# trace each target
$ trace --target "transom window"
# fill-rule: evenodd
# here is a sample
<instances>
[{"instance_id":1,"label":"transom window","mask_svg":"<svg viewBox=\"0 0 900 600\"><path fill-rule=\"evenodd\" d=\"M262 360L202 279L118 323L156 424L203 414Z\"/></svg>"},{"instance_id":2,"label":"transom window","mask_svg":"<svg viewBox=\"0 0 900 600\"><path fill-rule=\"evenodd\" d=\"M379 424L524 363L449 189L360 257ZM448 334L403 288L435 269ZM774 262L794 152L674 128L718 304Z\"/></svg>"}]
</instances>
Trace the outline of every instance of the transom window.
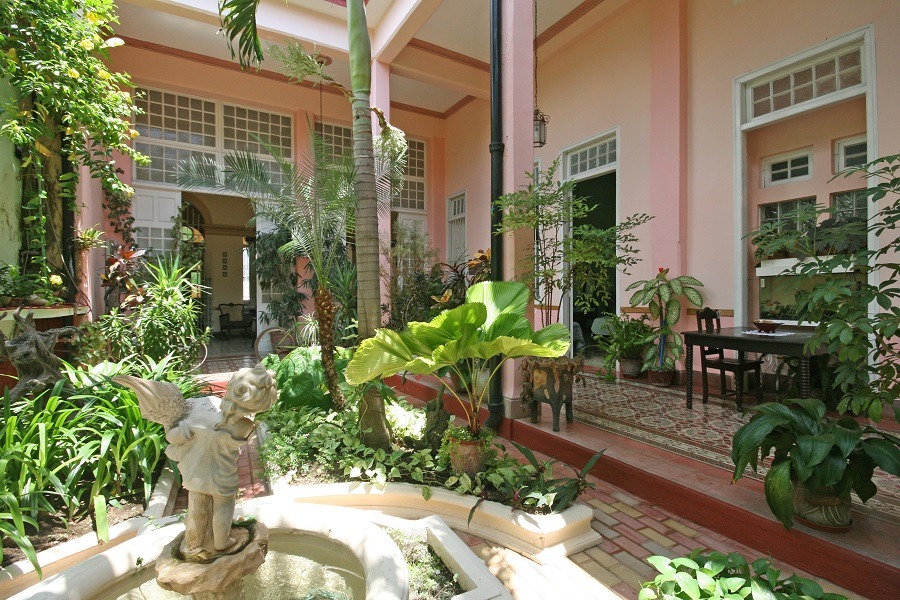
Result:
<instances>
[{"instance_id":1,"label":"transom window","mask_svg":"<svg viewBox=\"0 0 900 600\"><path fill-rule=\"evenodd\" d=\"M571 153L568 157L568 172L570 177L582 174L604 166L616 162L617 158L617 148L615 136L598 141L591 145Z\"/></svg>"},{"instance_id":2,"label":"transom window","mask_svg":"<svg viewBox=\"0 0 900 600\"><path fill-rule=\"evenodd\" d=\"M404 188L393 198L392 207L396 210L402 210L425 211L426 207L426 151L424 142L410 139L408 145L407 163L405 171Z\"/></svg>"},{"instance_id":3,"label":"transom window","mask_svg":"<svg viewBox=\"0 0 900 600\"><path fill-rule=\"evenodd\" d=\"M265 139L289 161L292 156L293 138L292 119L288 116L161 90L137 89L135 104L144 112L134 117L135 128L141 135L134 145L137 150L151 158L148 165L135 165L135 180L176 185L178 163L191 158L207 158L221 162L223 152L239 150L252 153L264 161L274 181L279 181L282 174L264 146L254 136Z\"/></svg>"},{"instance_id":4,"label":"transom window","mask_svg":"<svg viewBox=\"0 0 900 600\"><path fill-rule=\"evenodd\" d=\"M756 118L859 85L863 84L861 47L857 46L849 50L845 48L835 53L814 59L794 67L787 73L783 72L762 82L750 86L748 92L751 118Z\"/></svg>"},{"instance_id":5,"label":"transom window","mask_svg":"<svg viewBox=\"0 0 900 600\"><path fill-rule=\"evenodd\" d=\"M867 197L863 188L858 190L844 191L831 194L831 206L834 218L838 221L844 221L856 218L867 219Z\"/></svg>"},{"instance_id":6,"label":"transom window","mask_svg":"<svg viewBox=\"0 0 900 600\"><path fill-rule=\"evenodd\" d=\"M764 160L762 168L764 186L793 181L808 179L812 176L812 157L809 149L792 154L775 156Z\"/></svg>"},{"instance_id":7,"label":"transom window","mask_svg":"<svg viewBox=\"0 0 900 600\"><path fill-rule=\"evenodd\" d=\"M815 209L816 197L809 197L807 198L797 199L760 205L760 225L772 224L781 221L788 221L799 231L802 227L805 220L801 218L803 209Z\"/></svg>"},{"instance_id":8,"label":"transom window","mask_svg":"<svg viewBox=\"0 0 900 600\"><path fill-rule=\"evenodd\" d=\"M859 136L840 140L835 143L835 173L851 167L863 165L868 161L867 142L865 136Z\"/></svg>"}]
</instances>

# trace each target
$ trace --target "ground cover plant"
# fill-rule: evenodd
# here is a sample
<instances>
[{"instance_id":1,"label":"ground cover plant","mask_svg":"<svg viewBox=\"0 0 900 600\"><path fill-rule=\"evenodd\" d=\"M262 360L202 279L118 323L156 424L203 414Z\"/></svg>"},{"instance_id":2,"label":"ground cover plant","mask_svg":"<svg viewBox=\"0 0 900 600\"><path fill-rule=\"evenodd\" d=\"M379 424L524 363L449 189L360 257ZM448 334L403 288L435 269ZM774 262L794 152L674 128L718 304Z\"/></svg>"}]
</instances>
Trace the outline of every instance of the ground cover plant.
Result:
<instances>
[{"instance_id":1,"label":"ground cover plant","mask_svg":"<svg viewBox=\"0 0 900 600\"><path fill-rule=\"evenodd\" d=\"M646 559L660 574L651 582L643 583L637 600L692 600L711 599L742 600L749 598L756 600L791 600L798 599L821 600L847 600L843 595L825 592L817 582L794 574L783 578L780 570L776 569L771 559L760 558L750 563L738 553L723 554L718 552L704 553L704 549L696 549L687 556L672 559L662 556L652 556Z\"/></svg>"},{"instance_id":2,"label":"ground cover plant","mask_svg":"<svg viewBox=\"0 0 900 600\"><path fill-rule=\"evenodd\" d=\"M444 564L440 558L427 544L425 532L404 532L386 526L385 531L397 545L407 563L409 574L409 600L445 600L464 593L456 578Z\"/></svg>"},{"instance_id":3,"label":"ground cover plant","mask_svg":"<svg viewBox=\"0 0 900 600\"><path fill-rule=\"evenodd\" d=\"M135 394L110 382L109 377L125 373L175 382L188 397L202 393L193 380L172 369L168 359L160 362L133 360L127 364L106 363L87 369L66 368L64 372L73 391L64 392L62 380L52 392L10 403L8 395L2 405L3 420L0 432L0 536L10 539L40 571L31 537L37 533L39 528L60 521L67 526L90 516L100 539L107 537L107 506L120 500L147 503L162 458L165 442L162 427L141 418Z\"/></svg>"},{"instance_id":4,"label":"ground cover plant","mask_svg":"<svg viewBox=\"0 0 900 600\"><path fill-rule=\"evenodd\" d=\"M361 442L354 407L337 413L316 409L284 410L277 405L265 418L268 433L261 449L261 456L270 476L288 476L308 482L327 482L355 480L383 485L388 482L403 482L423 485L423 496L429 497L431 487L441 487L509 505L513 508L535 513L559 512L570 506L581 492L593 486L585 480L587 473L599 457L599 453L574 477L553 478L553 461L539 462L529 449L516 445L529 462L524 465L508 453L502 444L494 444L487 458L484 470L473 476L452 474L445 445L443 450L413 449L398 442L388 451L369 447ZM396 440L421 437L425 422L423 411L399 400L388 404L387 415Z\"/></svg>"}]
</instances>

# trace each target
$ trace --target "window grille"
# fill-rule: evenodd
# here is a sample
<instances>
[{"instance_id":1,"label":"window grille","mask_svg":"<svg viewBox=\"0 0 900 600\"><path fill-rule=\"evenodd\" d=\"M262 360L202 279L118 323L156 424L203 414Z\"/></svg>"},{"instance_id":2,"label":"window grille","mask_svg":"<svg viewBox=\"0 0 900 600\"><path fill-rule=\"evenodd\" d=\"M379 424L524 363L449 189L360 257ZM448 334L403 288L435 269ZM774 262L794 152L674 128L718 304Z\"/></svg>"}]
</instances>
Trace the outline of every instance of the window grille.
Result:
<instances>
[{"instance_id":1,"label":"window grille","mask_svg":"<svg viewBox=\"0 0 900 600\"><path fill-rule=\"evenodd\" d=\"M291 117L228 104L223 104L223 142L225 151L244 151L259 155L271 156L269 152L256 138L266 141L275 149L281 153L284 159L290 160L292 155L292 132Z\"/></svg>"},{"instance_id":2,"label":"window grille","mask_svg":"<svg viewBox=\"0 0 900 600\"><path fill-rule=\"evenodd\" d=\"M135 104L143 113L135 116L135 129L146 138L168 142L174 142L215 148L216 109L215 102L173 93L155 90L137 89Z\"/></svg>"},{"instance_id":3,"label":"window grille","mask_svg":"<svg viewBox=\"0 0 900 600\"><path fill-rule=\"evenodd\" d=\"M793 67L788 73L783 72L762 82L750 86L748 92L751 118L756 118L856 86L863 84L863 76L861 46L850 49L845 48L834 54L816 58L807 62Z\"/></svg>"},{"instance_id":4,"label":"window grille","mask_svg":"<svg viewBox=\"0 0 900 600\"><path fill-rule=\"evenodd\" d=\"M150 158L150 163L145 165L135 164L135 179L140 181L160 183L176 184L179 163L192 157L216 160L217 156L214 152L205 152L188 148L173 147L154 143L136 142L135 146L136 150Z\"/></svg>"},{"instance_id":5,"label":"window grille","mask_svg":"<svg viewBox=\"0 0 900 600\"><path fill-rule=\"evenodd\" d=\"M840 192L831 194L831 206L835 220L839 221L843 221L855 218L867 219L867 196L864 189L853 190Z\"/></svg>"},{"instance_id":6,"label":"window grille","mask_svg":"<svg viewBox=\"0 0 900 600\"><path fill-rule=\"evenodd\" d=\"M760 224L763 225L774 223L781 221L789 221L791 227L800 230L804 224L803 213L805 209L811 209L815 207L816 197L809 197L807 198L797 199L765 204L760 205Z\"/></svg>"},{"instance_id":7,"label":"window grille","mask_svg":"<svg viewBox=\"0 0 900 600\"><path fill-rule=\"evenodd\" d=\"M467 255L466 228L466 219L465 215L466 207L466 199L465 194L460 194L449 199L447 208L448 222L448 261L452 262L458 260L464 259Z\"/></svg>"},{"instance_id":8,"label":"window grille","mask_svg":"<svg viewBox=\"0 0 900 600\"><path fill-rule=\"evenodd\" d=\"M426 156L425 143L417 140L408 140L409 147L407 157L404 188L394 198L392 204L393 208L403 210L425 211L426 207Z\"/></svg>"},{"instance_id":9,"label":"window grille","mask_svg":"<svg viewBox=\"0 0 900 600\"><path fill-rule=\"evenodd\" d=\"M314 130L320 137L327 150L335 157L347 156L352 154L353 144L352 128L333 124L316 122L314 126Z\"/></svg>"},{"instance_id":10,"label":"window grille","mask_svg":"<svg viewBox=\"0 0 900 600\"><path fill-rule=\"evenodd\" d=\"M591 145L571 153L568 157L568 172L570 177L582 174L593 170L616 162L617 158L617 145L615 137L611 137L597 142Z\"/></svg>"}]
</instances>

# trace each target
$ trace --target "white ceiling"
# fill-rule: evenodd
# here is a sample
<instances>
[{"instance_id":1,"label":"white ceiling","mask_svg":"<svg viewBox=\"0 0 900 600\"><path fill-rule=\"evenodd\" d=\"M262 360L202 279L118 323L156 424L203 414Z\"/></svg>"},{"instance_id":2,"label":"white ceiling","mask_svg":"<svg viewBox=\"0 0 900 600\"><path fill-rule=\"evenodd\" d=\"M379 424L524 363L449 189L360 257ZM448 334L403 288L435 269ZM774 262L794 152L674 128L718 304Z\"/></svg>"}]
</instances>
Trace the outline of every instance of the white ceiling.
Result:
<instances>
[{"instance_id":1,"label":"white ceiling","mask_svg":"<svg viewBox=\"0 0 900 600\"><path fill-rule=\"evenodd\" d=\"M208 15L194 19L159 8L162 3L151 0L119 0L120 25L116 27L115 34L224 60L231 60L224 37L218 33L218 27ZM414 38L489 63L490 29L489 1L485 0L444 0L422 27L414 34ZM465 97L459 92L394 74L391 77L391 100L437 112L444 112ZM543 31L579 5L584 0L538 0L538 32ZM341 20L346 20L346 7L324 0L287 0L290 5ZM325 69L334 78L345 85L349 85L349 63L347 55L326 49L325 53L334 61ZM370 27L375 29L390 7L392 0L368 0L367 15ZM285 43L284 39L274 34L265 34L264 47L272 43ZM261 68L278 71L281 65L271 59L266 59ZM303 32L305 38L315 37L309 32Z\"/></svg>"}]
</instances>

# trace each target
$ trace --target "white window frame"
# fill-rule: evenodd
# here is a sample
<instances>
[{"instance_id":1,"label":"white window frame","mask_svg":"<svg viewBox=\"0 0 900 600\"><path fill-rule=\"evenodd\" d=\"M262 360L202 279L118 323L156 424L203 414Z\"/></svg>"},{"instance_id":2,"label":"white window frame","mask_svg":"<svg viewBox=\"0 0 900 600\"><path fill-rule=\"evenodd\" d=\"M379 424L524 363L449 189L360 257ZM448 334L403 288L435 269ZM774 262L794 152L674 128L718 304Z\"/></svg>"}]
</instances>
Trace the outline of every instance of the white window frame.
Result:
<instances>
[{"instance_id":1,"label":"white window frame","mask_svg":"<svg viewBox=\"0 0 900 600\"><path fill-rule=\"evenodd\" d=\"M447 198L447 204L446 213L447 217L446 234L446 256L448 262L453 262L468 257L468 242L466 229L467 195L465 191L463 191L452 195ZM454 246L452 236L453 224L462 221L462 245L463 251L460 256L452 256ZM454 202L462 200L462 213L453 214L452 209Z\"/></svg>"},{"instance_id":2,"label":"white window frame","mask_svg":"<svg viewBox=\"0 0 900 600\"><path fill-rule=\"evenodd\" d=\"M733 137L731 145L733 152L733 183L732 190L734 219L733 224L734 251L733 256L733 301L735 318L745 322L748 316L749 278L748 268L749 254L745 236L748 230L747 194L748 187L747 149L746 136L748 131L825 106L833 105L849 98L862 97L865 103L867 148L878 148L877 127L877 81L875 63L874 25L869 24L842 35L838 35L823 43L735 78L733 85ZM856 88L826 95L804 103L751 120L746 100L750 85L774 74L779 70L790 68L814 57L824 56L826 52L860 43L861 51L862 84ZM878 272L875 268L869 274L869 284L878 285ZM871 231L868 242L869 248L878 248L878 241ZM870 203L868 212L871 218L874 208Z\"/></svg>"},{"instance_id":3,"label":"white window frame","mask_svg":"<svg viewBox=\"0 0 900 600\"><path fill-rule=\"evenodd\" d=\"M135 86L142 90L157 92L164 94L172 94L206 102L212 102L215 106L215 146L198 145L182 142L146 137L137 137L135 143L149 144L160 147L214 155L216 162L221 165L224 161L224 155L231 151L224 150L224 105L228 105L252 111L263 112L288 118L290 123L291 157L296 156L296 127L293 116L286 113L210 98L165 89L139 83ZM137 178L138 164L133 161L132 165L133 181L136 183L163 187L171 189L183 189L176 183L152 181ZM274 163L274 159L267 154L255 154L258 158L269 163ZM216 190L216 193L228 195L228 192Z\"/></svg>"},{"instance_id":4,"label":"white window frame","mask_svg":"<svg viewBox=\"0 0 900 600\"><path fill-rule=\"evenodd\" d=\"M850 41L822 46L819 52L811 51L780 61L771 69L766 69L765 74L748 80L744 82L742 114L745 128L753 128L789 117L802 112L865 94L869 75L869 55L862 36L858 36ZM754 118L752 90L760 85L771 82L826 61L833 59L858 49L860 53L860 83L817 96L769 112ZM788 87L788 93L793 94L793 87ZM814 86L816 81L814 76L812 81ZM836 78L839 73L836 68Z\"/></svg>"},{"instance_id":5,"label":"white window frame","mask_svg":"<svg viewBox=\"0 0 900 600\"><path fill-rule=\"evenodd\" d=\"M850 145L866 144L866 154L863 158L863 163L869 162L868 153L868 147L866 135L858 135L839 139L834 142L834 174L838 173L854 165L847 165L847 157L848 159L847 149Z\"/></svg>"},{"instance_id":6,"label":"white window frame","mask_svg":"<svg viewBox=\"0 0 900 600\"><path fill-rule=\"evenodd\" d=\"M762 179L762 187L767 187L803 181L812 179L814 166L813 161L813 152L812 148L806 148L801 150L777 155L763 159L761 171ZM786 179L772 180L772 165L782 162L788 162L787 175ZM791 176L791 172L796 168L791 164L795 159L807 157L807 175Z\"/></svg>"},{"instance_id":7,"label":"white window frame","mask_svg":"<svg viewBox=\"0 0 900 600\"><path fill-rule=\"evenodd\" d=\"M427 213L428 205L428 146L427 141L413 138L407 138L410 143L414 142L422 145L423 160L422 176L414 176L409 174L409 169L408 162L404 175L404 191L410 182L420 183L423 187L424 195L422 199L422 208L416 208L404 207L400 205L400 195L402 191L394 195L391 202L392 212L407 214L411 215L416 214L421 215Z\"/></svg>"}]
</instances>

